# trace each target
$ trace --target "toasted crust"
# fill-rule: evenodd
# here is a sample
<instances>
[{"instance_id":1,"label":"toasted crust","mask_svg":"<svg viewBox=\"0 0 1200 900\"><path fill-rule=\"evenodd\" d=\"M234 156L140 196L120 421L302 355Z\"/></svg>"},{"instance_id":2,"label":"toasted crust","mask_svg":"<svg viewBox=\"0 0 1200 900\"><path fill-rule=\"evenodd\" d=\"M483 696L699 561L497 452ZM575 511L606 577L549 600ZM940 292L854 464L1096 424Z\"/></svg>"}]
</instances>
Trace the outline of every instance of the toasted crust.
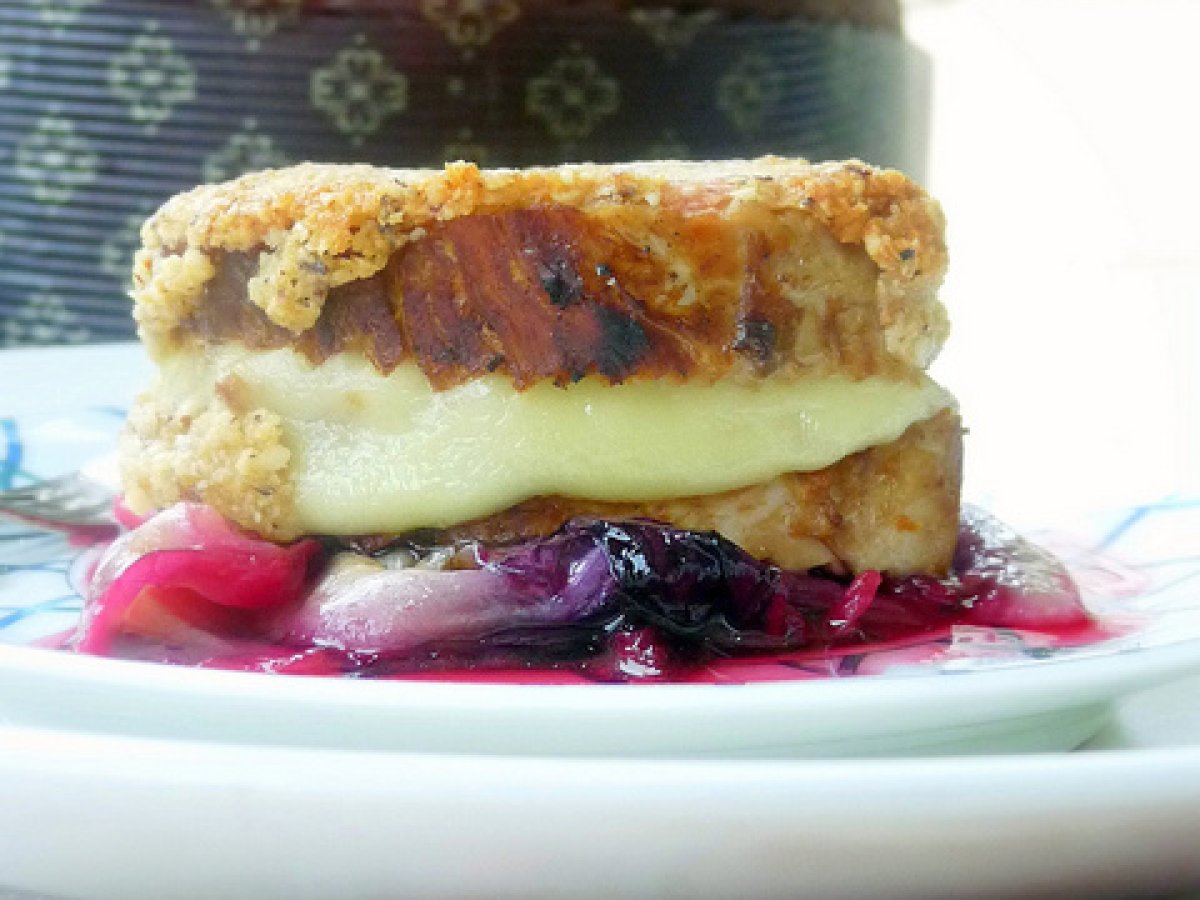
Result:
<instances>
[{"instance_id":1,"label":"toasted crust","mask_svg":"<svg viewBox=\"0 0 1200 900\"><path fill-rule=\"evenodd\" d=\"M237 412L219 396L206 401L181 403L152 391L143 393L133 404L120 439L120 465L126 506L142 514L182 501L205 502L242 527L265 536L283 539L296 537L293 502L294 494L290 473L291 453L285 445L280 417L264 409Z\"/></svg>"},{"instance_id":2,"label":"toasted crust","mask_svg":"<svg viewBox=\"0 0 1200 900\"><path fill-rule=\"evenodd\" d=\"M172 200L147 223L135 268L135 316L153 354L194 342L257 341L257 347L292 343L316 361L332 352L363 351L382 371L407 356L417 357L435 385L445 386L497 369L522 386L544 377L564 381L592 372L610 377L723 376L784 365L806 372L846 371L859 376L929 365L947 334L945 313L935 296L947 262L939 206L903 174L854 162L818 164L770 158L717 163L654 163L488 172L461 162L442 171L384 170L361 166L305 165L196 189ZM446 289L447 276L462 253L475 253L490 284L472 293L469 284ZM614 365L612 335L632 343L638 355L622 349ZM446 332L447 313L457 310L468 327ZM583 300L577 309L561 301L563 284Z\"/></svg>"}]
</instances>

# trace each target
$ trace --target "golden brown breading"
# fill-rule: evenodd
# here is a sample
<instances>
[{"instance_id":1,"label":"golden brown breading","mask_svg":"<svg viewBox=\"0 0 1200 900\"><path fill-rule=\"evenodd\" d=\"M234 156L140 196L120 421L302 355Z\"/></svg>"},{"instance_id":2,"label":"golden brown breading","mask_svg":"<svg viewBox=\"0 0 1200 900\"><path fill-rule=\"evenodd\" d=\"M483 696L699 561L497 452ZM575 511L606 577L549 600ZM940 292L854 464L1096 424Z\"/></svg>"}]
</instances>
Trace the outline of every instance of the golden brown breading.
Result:
<instances>
[{"instance_id":1,"label":"golden brown breading","mask_svg":"<svg viewBox=\"0 0 1200 900\"><path fill-rule=\"evenodd\" d=\"M823 566L840 573L876 569L899 575L918 573L945 574L957 540L962 447L961 423L956 413L948 410L912 426L894 442L857 453L817 472L785 474L761 484L713 495L633 503L617 503L558 497L537 497L497 514L436 533L435 541L475 540L507 542L553 533L561 524L576 516L612 519L651 518L685 530L716 530L754 556L795 570Z\"/></svg>"},{"instance_id":2,"label":"golden brown breading","mask_svg":"<svg viewBox=\"0 0 1200 900\"><path fill-rule=\"evenodd\" d=\"M200 188L172 200L147 223L135 269L135 314L150 350L158 354L191 342L243 341L253 346L294 345L316 362L334 352L361 351L383 372L412 355L438 387L459 383L489 370L507 374L521 387L546 377L562 382L593 372L614 381L632 377L753 375L781 367L814 374L836 371L859 377L928 365L940 347L948 327L935 293L945 268L942 215L936 203L902 174L854 162L819 164L773 159L716 163L658 163L484 172L469 164L451 164L444 172L307 165Z\"/></svg>"},{"instance_id":3,"label":"golden brown breading","mask_svg":"<svg viewBox=\"0 0 1200 900\"><path fill-rule=\"evenodd\" d=\"M242 527L268 537L284 539L296 538L290 451L285 445L280 417L264 409L237 411L219 396L196 402L160 394L152 389L139 396L132 405L120 441L119 459L126 506L139 513L147 513L181 501L205 502Z\"/></svg>"}]
</instances>

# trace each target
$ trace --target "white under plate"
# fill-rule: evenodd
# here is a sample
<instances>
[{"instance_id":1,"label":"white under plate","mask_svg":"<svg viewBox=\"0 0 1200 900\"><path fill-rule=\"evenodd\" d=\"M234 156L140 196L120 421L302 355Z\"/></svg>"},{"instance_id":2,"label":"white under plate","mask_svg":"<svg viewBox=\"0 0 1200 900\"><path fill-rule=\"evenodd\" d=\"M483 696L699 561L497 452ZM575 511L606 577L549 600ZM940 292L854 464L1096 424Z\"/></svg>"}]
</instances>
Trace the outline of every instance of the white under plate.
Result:
<instances>
[{"instance_id":1,"label":"white under plate","mask_svg":"<svg viewBox=\"0 0 1200 900\"><path fill-rule=\"evenodd\" d=\"M879 674L848 679L738 685L500 685L317 679L220 672L82 657L22 645L72 625L79 610L75 552L59 539L21 532L19 524L0 527L0 721L16 727L93 731L119 735L320 748L440 753L717 757L858 756L1066 749L1080 745L1102 725L1113 699L1200 668L1200 564L1194 536L1200 532L1200 501L1170 499L1075 522L1072 531L1040 534L1070 563L1093 608L1106 615L1141 616L1141 623L1128 636L1075 651L1047 651L1006 632L972 633L932 664L873 657L858 669ZM0 384L6 387L0 415L0 488L69 470L111 449L121 410L147 375L137 347L125 346L0 353ZM37 397L9 389L24 382L39 384Z\"/></svg>"},{"instance_id":2,"label":"white under plate","mask_svg":"<svg viewBox=\"0 0 1200 900\"><path fill-rule=\"evenodd\" d=\"M862 898L1157 897L1200 884L1200 856L1195 853L1200 797L1200 755L1184 749L1073 756L866 761L683 761L498 758L360 753L188 743L0 729L0 889L94 900L181 898L475 897L498 898Z\"/></svg>"}]
</instances>

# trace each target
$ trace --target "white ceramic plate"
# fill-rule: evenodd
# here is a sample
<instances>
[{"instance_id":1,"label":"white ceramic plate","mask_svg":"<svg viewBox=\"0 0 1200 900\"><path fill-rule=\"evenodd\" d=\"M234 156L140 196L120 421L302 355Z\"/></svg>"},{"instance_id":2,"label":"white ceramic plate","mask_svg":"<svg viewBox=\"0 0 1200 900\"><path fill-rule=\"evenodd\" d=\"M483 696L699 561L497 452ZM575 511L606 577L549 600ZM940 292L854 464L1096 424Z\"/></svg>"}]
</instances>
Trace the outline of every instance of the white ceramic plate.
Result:
<instances>
[{"instance_id":1,"label":"white ceramic plate","mask_svg":"<svg viewBox=\"0 0 1200 900\"><path fill-rule=\"evenodd\" d=\"M503 897L820 898L1155 897L1200 883L1200 857L1194 852L1200 795L1200 756L1186 750L1070 756L881 761L663 761L455 757L212 745L0 729L0 887L52 896L159 900L163 898Z\"/></svg>"},{"instance_id":2,"label":"white ceramic plate","mask_svg":"<svg viewBox=\"0 0 1200 900\"><path fill-rule=\"evenodd\" d=\"M859 669L881 673L852 679L745 685L539 686L379 682L290 678L178 668L72 656L25 645L46 634L70 627L79 611L75 552L62 541L10 527L0 549L0 643L0 719L12 725L182 739L387 751L510 754L662 756L857 756L1065 749L1079 745L1101 726L1113 699L1200 667L1200 561L1193 536L1200 532L1200 501L1169 499L1076 522L1071 531L1042 534L1069 561L1093 606L1106 615L1139 616L1144 620L1129 636L1077 651L1048 653L1007 632L968 632L935 663L914 664L875 657ZM147 374L137 348L125 346L0 354L0 379L6 408L0 409L0 486L66 471L109 450L124 406ZM23 392L7 388L35 383L40 390Z\"/></svg>"},{"instance_id":3,"label":"white ceramic plate","mask_svg":"<svg viewBox=\"0 0 1200 900\"><path fill-rule=\"evenodd\" d=\"M622 898L629 895L668 898L932 898L1157 896L1200 883L1200 859L1195 853L1196 809L1200 809L1200 757L1185 751L1067 757L967 757L941 761L685 762L418 756L194 744L0 729L0 836L0 889L89 898L390 898Z\"/></svg>"}]
</instances>

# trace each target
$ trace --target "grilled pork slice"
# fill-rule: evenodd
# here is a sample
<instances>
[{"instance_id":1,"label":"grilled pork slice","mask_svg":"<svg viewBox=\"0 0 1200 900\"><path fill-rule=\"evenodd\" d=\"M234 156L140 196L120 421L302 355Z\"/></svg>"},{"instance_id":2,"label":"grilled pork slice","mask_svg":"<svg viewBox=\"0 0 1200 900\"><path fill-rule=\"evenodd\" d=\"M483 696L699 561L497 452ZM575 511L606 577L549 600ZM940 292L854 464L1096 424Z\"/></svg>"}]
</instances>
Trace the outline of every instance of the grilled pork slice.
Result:
<instances>
[{"instance_id":1,"label":"grilled pork slice","mask_svg":"<svg viewBox=\"0 0 1200 900\"><path fill-rule=\"evenodd\" d=\"M360 352L383 374L413 359L436 387L445 388L491 372L507 376L521 389L546 378L562 384L590 375L606 379L755 377L771 371L887 376L929 364L947 333L945 314L935 295L945 268L942 215L936 203L902 174L853 163L816 164L767 158L753 162L661 163L484 172L464 163L439 172L311 165L248 176L228 184L202 187L172 200L147 223L135 268L135 311L143 338L156 357L182 348L234 342L254 348L296 347L315 363L339 353Z\"/></svg>"}]
</instances>

